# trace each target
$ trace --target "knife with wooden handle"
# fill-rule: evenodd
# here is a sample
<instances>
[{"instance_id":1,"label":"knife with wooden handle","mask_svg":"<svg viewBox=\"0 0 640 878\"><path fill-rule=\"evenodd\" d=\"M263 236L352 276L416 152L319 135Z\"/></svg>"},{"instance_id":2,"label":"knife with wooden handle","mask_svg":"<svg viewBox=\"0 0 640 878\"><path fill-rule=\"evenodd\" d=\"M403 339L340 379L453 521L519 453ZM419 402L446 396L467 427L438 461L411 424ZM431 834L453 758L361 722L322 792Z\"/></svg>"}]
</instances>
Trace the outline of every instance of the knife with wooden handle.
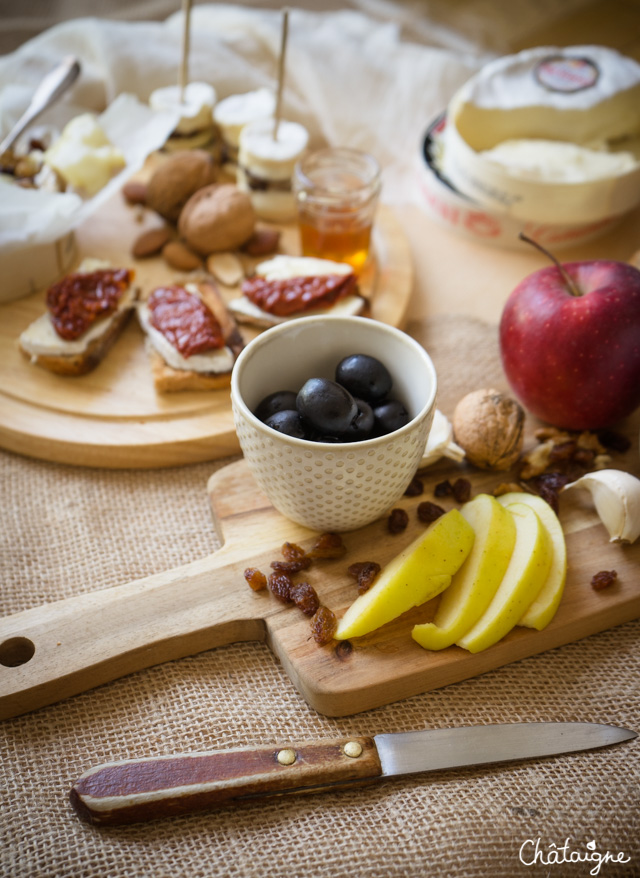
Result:
<instances>
[{"instance_id":1,"label":"knife with wooden handle","mask_svg":"<svg viewBox=\"0 0 640 878\"><path fill-rule=\"evenodd\" d=\"M264 796L309 793L355 785L400 775L524 759L538 758L608 746L635 738L636 732L604 724L573 722L553 722L475 726L378 735L374 737L358 737L275 746L259 746L128 760L100 765L85 772L72 787L70 794L71 803L81 818L94 825L105 826L140 822L201 811L221 805Z\"/></svg>"}]
</instances>

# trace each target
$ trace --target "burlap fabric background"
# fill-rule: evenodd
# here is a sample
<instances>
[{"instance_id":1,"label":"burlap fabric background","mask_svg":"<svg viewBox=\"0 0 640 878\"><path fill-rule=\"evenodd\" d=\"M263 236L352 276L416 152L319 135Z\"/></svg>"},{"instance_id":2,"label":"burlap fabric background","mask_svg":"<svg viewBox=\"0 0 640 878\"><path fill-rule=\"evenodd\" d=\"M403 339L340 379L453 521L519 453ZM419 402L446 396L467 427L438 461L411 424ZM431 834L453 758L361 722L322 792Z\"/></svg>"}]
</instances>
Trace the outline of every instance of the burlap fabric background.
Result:
<instances>
[{"instance_id":1,"label":"burlap fabric background","mask_svg":"<svg viewBox=\"0 0 640 878\"><path fill-rule=\"evenodd\" d=\"M598 851L625 852L630 863L601 866L601 876L640 875L640 844L638 743L571 756L398 779L361 790L255 802L204 814L118 829L98 830L79 823L67 800L69 786L83 770L102 761L248 744L481 723L551 720L602 721L640 729L638 621L477 678L354 717L326 719L307 706L264 644L236 644L144 671L44 709L0 724L1 759L0 874L44 878L207 878L211 876L307 876L311 878L419 876L587 876L591 863L525 866L518 860L521 844L540 838L543 851L571 839L570 849L585 851L587 842L596 841ZM205 491L208 476L227 461L156 471L105 471L50 464L0 452L3 493L0 532L3 569L1 611L6 614L86 591L102 589L178 565L217 549ZM494 331L470 320L442 318L427 325L409 325L409 330L428 346L439 370L442 408L471 386L502 381L496 364Z\"/></svg>"}]
</instances>

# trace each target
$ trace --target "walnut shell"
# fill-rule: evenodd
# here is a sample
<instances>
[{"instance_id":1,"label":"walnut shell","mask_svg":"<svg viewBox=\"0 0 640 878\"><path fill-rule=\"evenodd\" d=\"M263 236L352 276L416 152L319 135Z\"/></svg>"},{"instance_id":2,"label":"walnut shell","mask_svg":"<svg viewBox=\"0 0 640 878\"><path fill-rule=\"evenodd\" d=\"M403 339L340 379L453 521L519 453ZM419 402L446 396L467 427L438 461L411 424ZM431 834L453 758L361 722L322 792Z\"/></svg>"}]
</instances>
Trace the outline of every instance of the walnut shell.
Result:
<instances>
[{"instance_id":1,"label":"walnut shell","mask_svg":"<svg viewBox=\"0 0 640 878\"><path fill-rule=\"evenodd\" d=\"M521 406L513 399L492 388L475 391L468 394L459 401L453 414L453 427L455 440L465 451L468 460L480 469L507 470L515 464L519 457L523 446L525 413Z\"/></svg>"},{"instance_id":2,"label":"walnut shell","mask_svg":"<svg viewBox=\"0 0 640 878\"><path fill-rule=\"evenodd\" d=\"M146 205L168 220L176 223L182 209L191 196L198 190L216 181L218 169L212 156L204 150L183 150L172 155L154 172L147 186L146 197Z\"/></svg>"},{"instance_id":3,"label":"walnut shell","mask_svg":"<svg viewBox=\"0 0 640 878\"><path fill-rule=\"evenodd\" d=\"M237 249L250 238L254 231L256 216L249 196L232 184L214 184L201 189L191 197L181 212L178 223L180 234L192 249L205 256L214 252Z\"/></svg>"}]
</instances>

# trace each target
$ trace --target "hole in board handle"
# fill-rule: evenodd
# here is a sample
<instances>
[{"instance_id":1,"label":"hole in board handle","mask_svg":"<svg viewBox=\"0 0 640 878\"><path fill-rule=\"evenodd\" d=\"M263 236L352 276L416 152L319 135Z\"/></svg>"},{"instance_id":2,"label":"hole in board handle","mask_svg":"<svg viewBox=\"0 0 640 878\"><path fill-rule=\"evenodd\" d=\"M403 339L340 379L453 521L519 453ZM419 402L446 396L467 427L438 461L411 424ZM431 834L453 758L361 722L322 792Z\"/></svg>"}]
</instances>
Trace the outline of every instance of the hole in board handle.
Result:
<instances>
[{"instance_id":1,"label":"hole in board handle","mask_svg":"<svg viewBox=\"0 0 640 878\"><path fill-rule=\"evenodd\" d=\"M24 637L13 637L0 644L0 665L7 667L17 667L26 663L32 658L35 653L35 646L32 641Z\"/></svg>"}]
</instances>

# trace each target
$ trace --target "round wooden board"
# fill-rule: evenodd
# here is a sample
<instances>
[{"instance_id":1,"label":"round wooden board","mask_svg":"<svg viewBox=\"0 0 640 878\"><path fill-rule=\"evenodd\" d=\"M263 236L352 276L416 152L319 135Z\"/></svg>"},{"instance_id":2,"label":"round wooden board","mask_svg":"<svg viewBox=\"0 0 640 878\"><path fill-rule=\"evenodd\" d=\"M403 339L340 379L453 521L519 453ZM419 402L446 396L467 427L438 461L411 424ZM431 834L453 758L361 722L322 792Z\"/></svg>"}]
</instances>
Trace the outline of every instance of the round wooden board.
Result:
<instances>
[{"instance_id":1,"label":"round wooden board","mask_svg":"<svg viewBox=\"0 0 640 878\"><path fill-rule=\"evenodd\" d=\"M81 377L61 377L34 366L18 351L18 338L23 329L44 311L44 291L0 307L0 447L40 459L76 465L115 468L152 468L200 462L229 456L239 451L228 390L158 394L154 389L142 333L134 317L103 362L93 372ZM401 226L392 209L383 205L378 212L374 233L374 256L359 282L370 303L370 317L395 326L403 325L413 286L413 272L410 249ZM128 207L119 193L77 232L79 257L93 256L110 260L115 265L135 266L137 283L143 291L178 278L160 258L135 262L130 255L131 243L143 230L159 224L159 218L151 212ZM297 228L293 224L282 228L280 251L293 254L299 252ZM238 292L220 287L227 300ZM241 327L246 341L256 333Z\"/></svg>"}]
</instances>

